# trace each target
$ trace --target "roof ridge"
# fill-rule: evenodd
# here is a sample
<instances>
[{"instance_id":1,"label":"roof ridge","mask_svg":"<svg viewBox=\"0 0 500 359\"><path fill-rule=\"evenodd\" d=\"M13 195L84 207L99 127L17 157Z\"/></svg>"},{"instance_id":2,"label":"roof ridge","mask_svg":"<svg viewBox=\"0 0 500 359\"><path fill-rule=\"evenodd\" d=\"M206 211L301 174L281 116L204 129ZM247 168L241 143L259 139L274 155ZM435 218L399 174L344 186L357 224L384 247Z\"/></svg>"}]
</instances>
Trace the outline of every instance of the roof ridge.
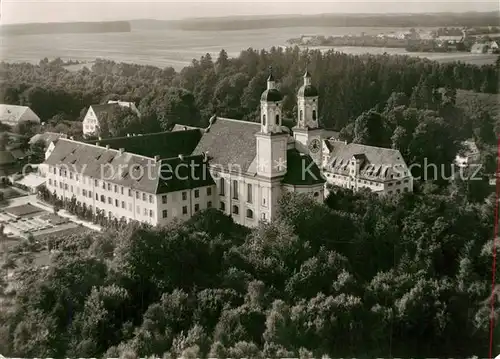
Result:
<instances>
[{"instance_id":1,"label":"roof ridge","mask_svg":"<svg viewBox=\"0 0 500 359\"><path fill-rule=\"evenodd\" d=\"M256 125L260 125L259 123L255 122L241 120L233 119L222 117L217 116L216 121L221 120L233 122L249 124Z\"/></svg>"},{"instance_id":2,"label":"roof ridge","mask_svg":"<svg viewBox=\"0 0 500 359\"><path fill-rule=\"evenodd\" d=\"M112 151L117 153L120 154L120 150L113 149L112 147L108 148L96 145L92 143L77 141L79 140L72 140L68 138L61 138L57 141L64 141L73 142L78 144L82 144L88 146L94 147L108 151ZM134 156L143 158L155 161L155 159L151 157L141 155L129 152L124 151L123 153L126 153ZM95 141L99 143L99 140Z\"/></svg>"},{"instance_id":3,"label":"roof ridge","mask_svg":"<svg viewBox=\"0 0 500 359\"><path fill-rule=\"evenodd\" d=\"M390 148L375 146L361 144L350 142L352 143L348 143L347 146L352 145L360 146L364 147L368 147L388 151L400 152L399 150ZM344 142L342 141L336 141L339 142Z\"/></svg>"}]
</instances>

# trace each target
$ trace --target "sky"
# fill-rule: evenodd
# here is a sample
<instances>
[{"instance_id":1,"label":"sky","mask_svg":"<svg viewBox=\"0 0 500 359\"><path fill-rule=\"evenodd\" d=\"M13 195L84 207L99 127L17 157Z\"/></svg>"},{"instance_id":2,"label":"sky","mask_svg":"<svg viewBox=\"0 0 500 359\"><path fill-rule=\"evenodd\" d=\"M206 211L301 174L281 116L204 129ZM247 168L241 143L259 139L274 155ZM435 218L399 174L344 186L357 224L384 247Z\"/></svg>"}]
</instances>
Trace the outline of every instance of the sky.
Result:
<instances>
[{"instance_id":1,"label":"sky","mask_svg":"<svg viewBox=\"0 0 500 359\"><path fill-rule=\"evenodd\" d=\"M274 0L275 1L257 0L250 1L230 0L216 2L200 0L196 1L139 0L0 0L0 20L1 24L40 22L100 21L142 19L173 20L194 17L210 17L240 15L318 14L323 13L402 13L437 12L494 11L499 11L499 0L484 0L480 1L468 0L443 1L439 0L409 0L391 1L369 0L360 1L352 0L334 0L310 2Z\"/></svg>"}]
</instances>

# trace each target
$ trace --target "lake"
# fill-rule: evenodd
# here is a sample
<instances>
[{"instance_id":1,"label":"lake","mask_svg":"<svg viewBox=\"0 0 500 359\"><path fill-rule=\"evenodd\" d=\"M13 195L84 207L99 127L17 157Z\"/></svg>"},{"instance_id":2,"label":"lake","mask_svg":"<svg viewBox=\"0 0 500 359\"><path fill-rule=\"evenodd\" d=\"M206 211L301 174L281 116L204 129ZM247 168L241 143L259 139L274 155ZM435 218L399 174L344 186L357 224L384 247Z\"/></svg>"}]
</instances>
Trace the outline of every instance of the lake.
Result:
<instances>
[{"instance_id":1,"label":"lake","mask_svg":"<svg viewBox=\"0 0 500 359\"><path fill-rule=\"evenodd\" d=\"M314 35L339 36L364 32L368 34L402 30L393 28L343 28L339 27L303 28L289 28L267 29L233 31L210 31L156 30L134 29L128 33L82 34L50 34L9 37L1 37L0 53L3 61L37 63L45 57L52 59L58 57L82 61L91 61L97 58L104 58L122 62L145 64L163 67L171 66L178 70L187 65L195 58L199 59L202 55L209 53L216 57L221 49L225 49L230 56L238 56L240 51L248 48L261 49L268 49L273 46L286 46L286 40L303 35ZM440 61L448 61L459 60L478 64L493 63L497 56L486 54L454 53L406 53L404 49L348 47L336 47L335 50L353 54L376 53L403 54L426 57ZM326 51L332 48L321 48Z\"/></svg>"}]
</instances>

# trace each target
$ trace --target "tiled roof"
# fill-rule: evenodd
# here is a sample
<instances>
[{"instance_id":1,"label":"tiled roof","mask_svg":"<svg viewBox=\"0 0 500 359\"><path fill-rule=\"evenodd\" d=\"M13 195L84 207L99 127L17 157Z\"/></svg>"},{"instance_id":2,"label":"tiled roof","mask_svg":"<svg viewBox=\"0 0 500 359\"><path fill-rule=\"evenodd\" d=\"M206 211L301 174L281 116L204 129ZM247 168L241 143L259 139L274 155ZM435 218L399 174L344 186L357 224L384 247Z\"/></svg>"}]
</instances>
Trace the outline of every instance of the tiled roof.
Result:
<instances>
[{"instance_id":1,"label":"tiled roof","mask_svg":"<svg viewBox=\"0 0 500 359\"><path fill-rule=\"evenodd\" d=\"M167 159L161 161L161 178L166 180L160 180L157 192L162 193L172 192L195 188L207 186L216 184L215 183L209 171L209 165L204 160L204 156L192 156L178 157Z\"/></svg>"},{"instance_id":2,"label":"tiled roof","mask_svg":"<svg viewBox=\"0 0 500 359\"><path fill-rule=\"evenodd\" d=\"M329 139L333 137L333 138L338 139L340 133L339 131L324 129L323 132L323 136L325 139Z\"/></svg>"},{"instance_id":3,"label":"tiled roof","mask_svg":"<svg viewBox=\"0 0 500 359\"><path fill-rule=\"evenodd\" d=\"M95 144L98 141L100 146L105 146L109 144L110 148L118 150L122 148L127 152L153 158L157 155L161 158L168 158L175 157L180 154L186 155L190 155L196 147L201 137L201 129L173 132L165 132L123 137L102 139L97 141L95 140L86 142Z\"/></svg>"},{"instance_id":4,"label":"tiled roof","mask_svg":"<svg viewBox=\"0 0 500 359\"><path fill-rule=\"evenodd\" d=\"M156 161L152 158L106 148L90 144L61 138L57 142L55 148L45 163L50 165L57 166L64 164L81 175L104 180L109 182L145 192L159 194L177 190L182 187L214 182L207 174L197 182L193 179L173 178L176 176L160 176L160 171L165 169L164 163L173 163L175 159ZM194 174L198 176L200 170L196 168ZM188 161L193 156L189 156L184 160ZM201 161L195 157L194 161Z\"/></svg>"},{"instance_id":5,"label":"tiled roof","mask_svg":"<svg viewBox=\"0 0 500 359\"><path fill-rule=\"evenodd\" d=\"M351 159L360 155L364 155L360 170L360 176L370 179L385 179L389 178L392 172L390 169L403 168L407 167L406 163L398 150L363 145L352 143L348 144L338 141L331 141L332 150L328 162L327 169L339 174L348 175L349 170L348 165Z\"/></svg>"},{"instance_id":6,"label":"tiled roof","mask_svg":"<svg viewBox=\"0 0 500 359\"><path fill-rule=\"evenodd\" d=\"M118 103L110 103L106 104L91 105L91 107L93 110L95 114L95 116L99 119L100 116L106 113L109 113L111 110L120 106Z\"/></svg>"},{"instance_id":7,"label":"tiled roof","mask_svg":"<svg viewBox=\"0 0 500 359\"><path fill-rule=\"evenodd\" d=\"M4 104L0 104L0 122L6 123L9 124L17 123L25 113L27 111L31 111L29 107L25 106L9 105Z\"/></svg>"},{"instance_id":8,"label":"tiled roof","mask_svg":"<svg viewBox=\"0 0 500 359\"><path fill-rule=\"evenodd\" d=\"M256 139L255 134L260 131L260 124L251 122L241 121L217 117L217 118L202 136L200 141L192 154L200 155L206 152L212 165L219 165L228 170L228 164L235 166L239 166L243 172L247 171L254 160L256 156Z\"/></svg>"},{"instance_id":9,"label":"tiled roof","mask_svg":"<svg viewBox=\"0 0 500 359\"><path fill-rule=\"evenodd\" d=\"M321 184L325 182L320 170L309 155L304 154L295 149L291 149L287 151L287 171L281 183L292 185L308 185Z\"/></svg>"},{"instance_id":10,"label":"tiled roof","mask_svg":"<svg viewBox=\"0 0 500 359\"><path fill-rule=\"evenodd\" d=\"M30 145L31 144L35 143L41 140L44 141L45 145L47 146L52 142L53 142L62 137L63 138L67 138L66 134L50 132L45 132L43 133L34 135L29 141Z\"/></svg>"}]
</instances>

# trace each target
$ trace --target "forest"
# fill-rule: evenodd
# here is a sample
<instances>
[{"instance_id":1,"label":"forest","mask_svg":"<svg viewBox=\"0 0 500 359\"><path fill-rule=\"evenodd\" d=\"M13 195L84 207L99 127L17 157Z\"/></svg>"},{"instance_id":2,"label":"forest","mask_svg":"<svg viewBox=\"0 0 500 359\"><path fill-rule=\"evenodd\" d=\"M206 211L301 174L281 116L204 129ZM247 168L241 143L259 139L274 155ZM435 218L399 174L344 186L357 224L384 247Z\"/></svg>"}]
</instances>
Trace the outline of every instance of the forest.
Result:
<instances>
[{"instance_id":1,"label":"forest","mask_svg":"<svg viewBox=\"0 0 500 359\"><path fill-rule=\"evenodd\" d=\"M367 193L353 194L340 189L321 205L302 195L289 194L282 197L278 221L251 229L240 227L230 217L212 209L199 213L187 222L177 222L162 228L134 225L99 233L84 233L54 238L42 244L25 241L10 250L5 267L15 268L15 259L35 253L45 246L53 251L52 264L46 269L32 265L32 258L17 265L18 288L12 296L13 304L0 312L0 353L12 357L121 357L134 358L154 355L166 358L273 358L363 357L486 357L488 349L491 289L492 228L493 196L480 203L470 202L462 192L463 184L455 183L447 189L438 191L431 185L423 185L416 193L383 198ZM496 295L495 319L500 312Z\"/></svg>"},{"instance_id":2,"label":"forest","mask_svg":"<svg viewBox=\"0 0 500 359\"><path fill-rule=\"evenodd\" d=\"M296 96L306 64L320 93L320 123L325 127L341 130L341 138L354 142L399 149L409 164L426 161L450 166L463 140L473 137L482 151L480 181L449 174L447 178L417 181L415 191L385 198L366 192L353 194L338 188L320 205L303 196L288 194L281 199L278 220L249 230L234 223L231 218L215 210L203 211L186 222L155 228L134 224L97 233L86 233L50 239L45 244L26 240L8 251L2 273L17 266L18 287L11 295L12 306L0 311L0 353L12 357L143 357L151 355L166 357L299 358L336 357L484 357L488 356L492 267L492 246L495 198L486 176L495 172L498 117L473 99L462 107L457 101L457 91L469 90L485 95L498 93L499 60L496 65L479 67L461 63L445 64L405 56L353 56L334 52L302 51L297 48L261 50L248 49L232 59L223 50L214 61L209 54L180 71L99 60L90 68L70 73L59 63L43 59L38 65L1 63L1 96L6 103L29 105L46 123L42 129L81 134L81 120L89 105L115 99L137 102L141 116L134 118L127 110L109 114L105 129L109 135L118 135L132 128L148 132L168 129L175 123L204 127L212 114L251 121L258 119L259 97L265 87L270 64L285 97L283 106L289 125L294 125ZM45 269L32 265L31 255L45 249L53 250L52 264ZM494 287L495 318L499 315L498 287ZM500 343L499 330L495 331L495 343Z\"/></svg>"}]
</instances>

